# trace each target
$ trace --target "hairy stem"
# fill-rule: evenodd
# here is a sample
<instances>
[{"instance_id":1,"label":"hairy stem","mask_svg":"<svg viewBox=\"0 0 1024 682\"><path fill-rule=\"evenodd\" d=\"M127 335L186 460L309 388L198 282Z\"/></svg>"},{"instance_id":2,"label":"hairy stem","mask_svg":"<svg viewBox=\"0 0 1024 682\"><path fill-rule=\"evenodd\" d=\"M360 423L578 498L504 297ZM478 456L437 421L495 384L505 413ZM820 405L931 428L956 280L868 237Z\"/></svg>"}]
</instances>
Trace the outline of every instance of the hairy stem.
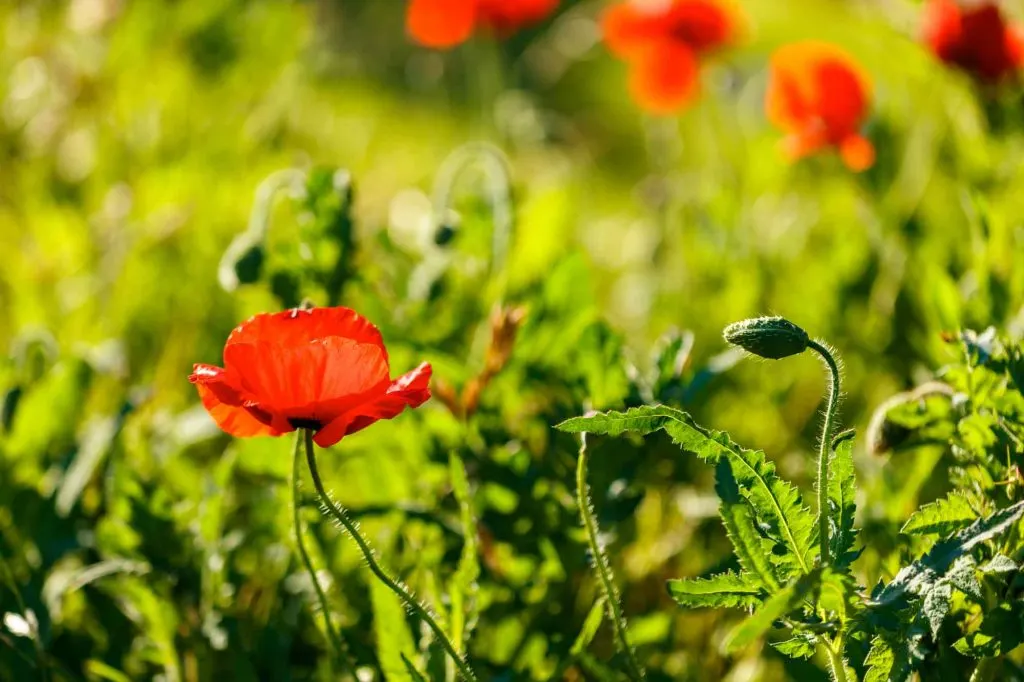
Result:
<instances>
[{"instance_id":1,"label":"hairy stem","mask_svg":"<svg viewBox=\"0 0 1024 682\"><path fill-rule=\"evenodd\" d=\"M594 513L587 480L588 452L586 446L586 433L581 435L581 443L577 465L576 479L577 487L577 503L585 530L590 551L608 609L618 646L626 658L629 678L635 682L646 679L645 672L637 660L634 650L629 640L627 623L621 608L620 597L609 561L599 542L599 529Z\"/></svg>"},{"instance_id":2,"label":"hairy stem","mask_svg":"<svg viewBox=\"0 0 1024 682\"><path fill-rule=\"evenodd\" d=\"M391 577L381 566L375 554L355 524L350 518L344 508L334 502L325 490L319 474L313 449L312 432L307 429L300 429L303 436L308 467L315 487L325 508L353 539L360 550L367 565L378 580L399 597L408 609L426 622L455 664L461 677L468 682L477 682L477 678L465 659L458 652L451 640L438 623L435 617L428 608L414 597L408 587Z\"/></svg>"},{"instance_id":3,"label":"hairy stem","mask_svg":"<svg viewBox=\"0 0 1024 682\"><path fill-rule=\"evenodd\" d=\"M820 441L817 474L818 517L821 565L826 566L831 563L829 552L828 490L828 469L831 438L837 411L840 392L840 373L838 365L830 350L819 342L811 340L807 346L820 355L829 370L831 379L829 397Z\"/></svg>"},{"instance_id":4,"label":"hairy stem","mask_svg":"<svg viewBox=\"0 0 1024 682\"><path fill-rule=\"evenodd\" d=\"M843 645L840 637L837 637L833 645L825 641L824 646L829 659L833 682L848 682L845 664L843 658L842 651Z\"/></svg>"},{"instance_id":5,"label":"hairy stem","mask_svg":"<svg viewBox=\"0 0 1024 682\"><path fill-rule=\"evenodd\" d=\"M341 666L350 674L355 674L354 666L344 642L335 628L331 618L327 597L318 579L317 574L305 545L303 530L300 515L300 496L299 491L301 454L303 441L303 433L297 432L293 455L292 478L292 494L293 522L296 544L300 558L312 581L324 620L326 635Z\"/></svg>"}]
</instances>

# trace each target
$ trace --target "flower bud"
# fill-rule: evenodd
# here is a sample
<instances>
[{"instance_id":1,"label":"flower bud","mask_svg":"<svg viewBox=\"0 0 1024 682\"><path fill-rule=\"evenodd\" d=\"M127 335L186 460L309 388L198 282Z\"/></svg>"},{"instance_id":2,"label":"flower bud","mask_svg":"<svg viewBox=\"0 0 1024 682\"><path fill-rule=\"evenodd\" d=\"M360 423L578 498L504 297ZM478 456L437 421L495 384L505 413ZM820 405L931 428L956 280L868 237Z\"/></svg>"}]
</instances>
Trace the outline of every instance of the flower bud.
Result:
<instances>
[{"instance_id":1,"label":"flower bud","mask_svg":"<svg viewBox=\"0 0 1024 682\"><path fill-rule=\"evenodd\" d=\"M246 231L238 235L225 252L219 265L218 276L219 282L225 291L232 292L237 289L239 285L254 283L260 279L264 260L264 250L261 240Z\"/></svg>"},{"instance_id":2,"label":"flower bud","mask_svg":"<svg viewBox=\"0 0 1024 682\"><path fill-rule=\"evenodd\" d=\"M779 359L798 354L807 349L810 341L808 334L803 329L781 317L761 317L730 324L722 333L727 342L740 347L750 353L767 359Z\"/></svg>"}]
</instances>

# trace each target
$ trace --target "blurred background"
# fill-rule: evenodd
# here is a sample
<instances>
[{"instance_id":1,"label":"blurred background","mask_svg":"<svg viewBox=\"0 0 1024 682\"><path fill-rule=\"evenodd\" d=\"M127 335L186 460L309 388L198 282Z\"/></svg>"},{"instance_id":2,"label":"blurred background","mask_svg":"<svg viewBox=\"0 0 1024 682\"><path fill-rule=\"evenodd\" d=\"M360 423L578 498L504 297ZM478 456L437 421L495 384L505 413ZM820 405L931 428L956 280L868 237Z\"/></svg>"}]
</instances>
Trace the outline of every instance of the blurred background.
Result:
<instances>
[{"instance_id":1,"label":"blurred background","mask_svg":"<svg viewBox=\"0 0 1024 682\"><path fill-rule=\"evenodd\" d=\"M596 595L572 499L575 443L549 426L586 410L660 401L686 408L702 423L762 449L808 491L825 376L809 356L772 364L741 359L724 348L722 326L758 314L782 314L837 348L846 365L842 424L863 429L877 405L952 360L941 332L994 325L1016 338L1024 332L1024 101L1017 81L984 85L939 61L919 41L921 3L901 0L745 0L735 3L738 37L701 64L700 97L675 116L646 115L629 95L627 67L601 41L602 0L564 0L544 19L499 38L482 31L452 50L427 49L409 38L402 0L17 1L0 6L0 342L8 356L0 371L5 396L0 454L0 549L5 560L1 610L37 618L31 637L6 628L0 641L0 677L38 680L46 659L51 680L333 680L309 582L291 550L287 439L230 440L212 426L187 379L193 362L218 363L227 332L249 315L311 300L353 306L382 327L396 374L431 360L442 399L346 440L322 456L329 487L361 518L387 563L429 601L441 605L462 541L447 471L447 451L461 451L472 483L482 545L478 616L469 649L485 680L594 679L615 648L603 628L584 659L561 666ZM593 457L595 496L641 653L659 680L827 679L813 661L797 665L769 649L724 658L716 646L734 613L680 613L665 593L664 579L719 571L731 561L707 470L661 440L598 443ZM839 44L870 74L873 96L862 131L877 147L875 166L853 174L831 153L789 161L763 111L770 54L780 45L811 38ZM393 662L399 649L432 671L438 658L413 621L368 585L357 555L309 503L307 516L337 620L369 679L412 679ZM945 492L935 451L893 461L859 447L863 522L879 540L857 567L865 584L889 577L900 556L898 525L919 503ZM492 311L504 304L526 310L509 359L470 411L450 397L480 372L493 326ZM266 227L256 270L242 257L253 224ZM304 173L277 175L277 199L256 198L261 182L283 168ZM321 275L343 261L338 280Z\"/></svg>"}]
</instances>

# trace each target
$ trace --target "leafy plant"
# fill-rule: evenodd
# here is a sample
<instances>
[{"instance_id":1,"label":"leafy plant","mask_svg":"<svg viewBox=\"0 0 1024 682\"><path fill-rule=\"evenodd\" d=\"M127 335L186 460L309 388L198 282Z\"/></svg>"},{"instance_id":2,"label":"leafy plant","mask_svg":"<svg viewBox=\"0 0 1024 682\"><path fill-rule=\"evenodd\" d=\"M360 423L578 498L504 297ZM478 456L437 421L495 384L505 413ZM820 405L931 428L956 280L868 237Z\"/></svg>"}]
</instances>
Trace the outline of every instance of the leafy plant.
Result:
<instances>
[{"instance_id":1,"label":"leafy plant","mask_svg":"<svg viewBox=\"0 0 1024 682\"><path fill-rule=\"evenodd\" d=\"M839 396L839 368L831 350L783 318L758 318L727 327L724 338L756 356L777 360L811 349L823 358L831 378L818 458L815 512L804 504L799 489L782 479L764 453L739 446L725 433L700 427L686 412L665 406L645 406L569 419L558 426L562 431L616 436L665 432L678 447L714 467L720 515L734 548L738 570L668 581L668 592L684 608L740 608L751 612L723 641L723 649L736 652L768 634L779 653L794 658L809 658L822 651L835 682L861 678L870 682L907 680L913 673L947 666L951 655L957 668L974 668L973 679L1009 679L1015 669L1000 658L1023 641L1024 604L1018 596L1023 545L1019 521L1024 514L1024 503L1004 495L1008 473L1021 459L1020 349L964 333L965 362L961 368L946 370L943 375L970 390L960 401L971 407L958 413L950 445L957 459L955 481L965 488L922 508L907 520L902 532L936 539L929 549L901 569L893 579L870 590L859 584L852 566L859 556L852 430L831 437ZM905 428L905 437L914 436L912 427L934 430L952 411L923 423L905 416L915 398L888 411L886 419ZM606 599L617 598L613 590L605 590ZM963 657L978 659L976 666Z\"/></svg>"}]
</instances>

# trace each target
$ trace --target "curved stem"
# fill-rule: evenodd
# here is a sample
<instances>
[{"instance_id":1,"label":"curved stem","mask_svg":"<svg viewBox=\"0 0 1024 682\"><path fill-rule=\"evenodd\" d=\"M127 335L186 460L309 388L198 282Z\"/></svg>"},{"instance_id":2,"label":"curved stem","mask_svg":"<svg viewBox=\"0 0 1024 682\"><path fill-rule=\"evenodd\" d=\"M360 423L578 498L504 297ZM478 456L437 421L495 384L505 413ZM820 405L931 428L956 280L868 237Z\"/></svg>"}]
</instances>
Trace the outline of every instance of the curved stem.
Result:
<instances>
[{"instance_id":1,"label":"curved stem","mask_svg":"<svg viewBox=\"0 0 1024 682\"><path fill-rule=\"evenodd\" d=\"M829 659L833 682L848 682L845 665L842 654L842 642L838 636L833 646L828 641L824 641L824 647Z\"/></svg>"},{"instance_id":2,"label":"curved stem","mask_svg":"<svg viewBox=\"0 0 1024 682\"><path fill-rule=\"evenodd\" d=\"M312 431L305 429L300 429L303 436L308 467L315 487L324 506L352 538L360 550L368 567L381 582L400 598L407 608L421 618L431 629L455 664L462 678L468 682L477 682L477 678L465 659L458 652L451 640L437 622L436 618L426 606L415 598L407 587L387 574L379 563L375 554L355 524L341 506L334 502L325 490L319 474L313 450Z\"/></svg>"},{"instance_id":3,"label":"curved stem","mask_svg":"<svg viewBox=\"0 0 1024 682\"><path fill-rule=\"evenodd\" d=\"M607 556L599 543L599 533L587 482L588 453L586 446L586 433L582 434L576 474L577 494L577 502L596 570L605 599L617 642L625 656L629 678L635 682L646 679L645 672L637 660L632 646L628 638L628 625L622 612L620 597Z\"/></svg>"},{"instance_id":4,"label":"curved stem","mask_svg":"<svg viewBox=\"0 0 1024 682\"><path fill-rule=\"evenodd\" d=\"M812 340L807 346L820 355L829 370L831 379L829 397L820 441L817 476L818 517L821 566L830 565L829 546L828 497L828 464L831 440L840 392L840 374L838 365L830 350L819 342Z\"/></svg>"},{"instance_id":5,"label":"curved stem","mask_svg":"<svg viewBox=\"0 0 1024 682\"><path fill-rule=\"evenodd\" d=\"M302 432L297 432L293 455L292 478L292 494L293 522L296 544L300 558L312 581L324 620L326 635L334 651L336 658L347 672L354 674L354 668L345 645L334 626L331 618L327 597L319 581L314 567L305 545L300 515L300 496L299 492L300 466L303 439Z\"/></svg>"}]
</instances>

